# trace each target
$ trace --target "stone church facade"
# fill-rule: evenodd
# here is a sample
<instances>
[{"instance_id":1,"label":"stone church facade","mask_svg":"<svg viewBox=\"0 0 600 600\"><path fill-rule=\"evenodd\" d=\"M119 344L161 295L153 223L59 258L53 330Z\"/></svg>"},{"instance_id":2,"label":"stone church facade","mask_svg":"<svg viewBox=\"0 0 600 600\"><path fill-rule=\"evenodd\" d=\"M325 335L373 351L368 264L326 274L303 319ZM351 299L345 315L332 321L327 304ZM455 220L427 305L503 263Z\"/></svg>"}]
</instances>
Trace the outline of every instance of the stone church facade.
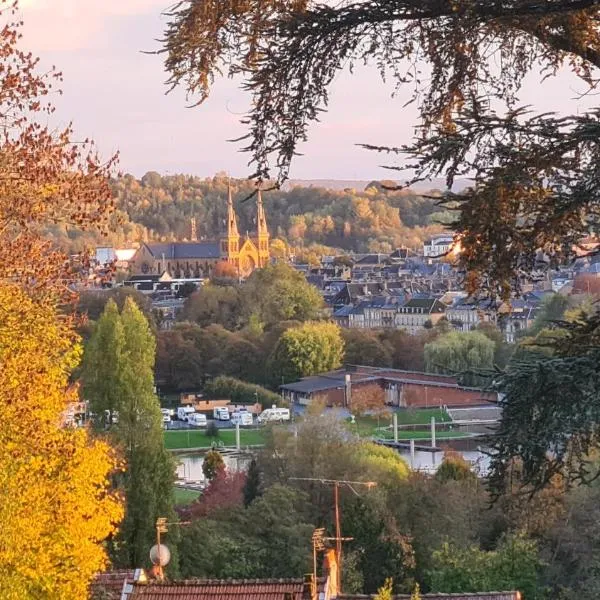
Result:
<instances>
[{"instance_id":1,"label":"stone church facade","mask_svg":"<svg viewBox=\"0 0 600 600\"><path fill-rule=\"evenodd\" d=\"M130 265L132 275L161 275L166 272L173 278L208 278L212 276L215 266L219 263L225 262L232 266L241 278L247 277L257 268L261 268L268 264L270 259L269 246L269 234L260 189L257 194L256 206L257 212L256 218L257 230L252 235L240 236L237 225L237 217L233 204L231 189L229 189L227 203L227 218L225 230L219 239L207 241L173 242L161 243L143 243L132 259Z\"/></svg>"}]
</instances>

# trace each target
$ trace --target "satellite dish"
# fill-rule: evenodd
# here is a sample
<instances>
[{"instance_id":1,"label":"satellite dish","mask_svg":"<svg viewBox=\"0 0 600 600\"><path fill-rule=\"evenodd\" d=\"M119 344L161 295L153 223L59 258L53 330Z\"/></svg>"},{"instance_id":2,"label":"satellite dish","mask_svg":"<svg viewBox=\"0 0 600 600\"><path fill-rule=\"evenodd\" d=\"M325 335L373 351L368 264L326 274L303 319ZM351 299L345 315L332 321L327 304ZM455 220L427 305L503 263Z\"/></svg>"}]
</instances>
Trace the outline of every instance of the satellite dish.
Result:
<instances>
[{"instance_id":1,"label":"satellite dish","mask_svg":"<svg viewBox=\"0 0 600 600\"><path fill-rule=\"evenodd\" d=\"M150 553L150 559L153 565L158 565L162 567L166 566L170 561L171 555L170 551L166 545L161 544L159 545L155 545L151 548Z\"/></svg>"}]
</instances>

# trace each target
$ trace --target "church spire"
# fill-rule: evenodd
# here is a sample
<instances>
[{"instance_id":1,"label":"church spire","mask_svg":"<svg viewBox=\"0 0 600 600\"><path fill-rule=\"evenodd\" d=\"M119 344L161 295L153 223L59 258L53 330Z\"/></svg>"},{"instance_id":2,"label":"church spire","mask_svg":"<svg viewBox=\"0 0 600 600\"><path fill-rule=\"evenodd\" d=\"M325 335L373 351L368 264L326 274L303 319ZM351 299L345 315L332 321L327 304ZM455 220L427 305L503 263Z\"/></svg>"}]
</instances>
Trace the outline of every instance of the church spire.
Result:
<instances>
[{"instance_id":1,"label":"church spire","mask_svg":"<svg viewBox=\"0 0 600 600\"><path fill-rule=\"evenodd\" d=\"M230 183L228 186L227 213L227 237L231 239L232 238L239 238L239 234L237 226L237 221L235 211L233 205L232 192Z\"/></svg>"},{"instance_id":2,"label":"church spire","mask_svg":"<svg viewBox=\"0 0 600 600\"><path fill-rule=\"evenodd\" d=\"M264 209L262 199L261 189L258 189L257 194L257 233L259 238L264 237L264 236L268 237L268 231Z\"/></svg>"},{"instance_id":3,"label":"church spire","mask_svg":"<svg viewBox=\"0 0 600 600\"><path fill-rule=\"evenodd\" d=\"M262 194L260 188L257 191L257 239L256 237L259 261L259 266L263 267L267 265L270 259L269 246L269 233L264 209L262 199Z\"/></svg>"}]
</instances>

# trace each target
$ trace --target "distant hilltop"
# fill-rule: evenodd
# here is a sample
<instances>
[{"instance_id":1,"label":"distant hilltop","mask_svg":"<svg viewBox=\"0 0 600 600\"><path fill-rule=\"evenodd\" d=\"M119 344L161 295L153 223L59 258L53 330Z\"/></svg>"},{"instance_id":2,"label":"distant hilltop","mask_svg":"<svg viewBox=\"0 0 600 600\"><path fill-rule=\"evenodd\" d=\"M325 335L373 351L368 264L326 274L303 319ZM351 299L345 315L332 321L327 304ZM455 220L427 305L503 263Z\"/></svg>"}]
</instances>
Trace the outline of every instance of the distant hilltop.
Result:
<instances>
[{"instance_id":1,"label":"distant hilltop","mask_svg":"<svg viewBox=\"0 0 600 600\"><path fill-rule=\"evenodd\" d=\"M327 179L289 179L283 186L284 191L297 187L315 187L336 190L353 189L364 191L369 184L379 180L349 180ZM410 189L418 191L444 190L446 187L444 178L437 178L432 180L418 183L410 186ZM470 184L469 180L463 179L457 179L452 190L456 191L460 191L466 188ZM391 180L382 180L388 183L401 183Z\"/></svg>"}]
</instances>

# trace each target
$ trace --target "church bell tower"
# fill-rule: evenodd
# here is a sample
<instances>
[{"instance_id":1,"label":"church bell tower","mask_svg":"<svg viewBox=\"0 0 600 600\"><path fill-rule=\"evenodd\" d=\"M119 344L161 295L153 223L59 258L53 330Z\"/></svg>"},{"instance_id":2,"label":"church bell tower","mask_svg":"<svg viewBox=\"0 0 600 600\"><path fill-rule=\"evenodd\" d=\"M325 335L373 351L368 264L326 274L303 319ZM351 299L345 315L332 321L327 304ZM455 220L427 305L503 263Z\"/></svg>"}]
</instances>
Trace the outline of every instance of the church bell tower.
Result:
<instances>
[{"instance_id":1,"label":"church bell tower","mask_svg":"<svg viewBox=\"0 0 600 600\"><path fill-rule=\"evenodd\" d=\"M270 238L263 205L261 191L260 188L257 192L257 232L256 245L258 250L259 266L262 267L266 266L269 262L270 258L269 243L269 238Z\"/></svg>"},{"instance_id":2,"label":"church bell tower","mask_svg":"<svg viewBox=\"0 0 600 600\"><path fill-rule=\"evenodd\" d=\"M237 268L239 267L239 246L240 236L238 231L236 214L233 205L231 185L228 185L227 214L227 218L226 231L224 236L221 240L220 250L221 258L232 264Z\"/></svg>"}]
</instances>

